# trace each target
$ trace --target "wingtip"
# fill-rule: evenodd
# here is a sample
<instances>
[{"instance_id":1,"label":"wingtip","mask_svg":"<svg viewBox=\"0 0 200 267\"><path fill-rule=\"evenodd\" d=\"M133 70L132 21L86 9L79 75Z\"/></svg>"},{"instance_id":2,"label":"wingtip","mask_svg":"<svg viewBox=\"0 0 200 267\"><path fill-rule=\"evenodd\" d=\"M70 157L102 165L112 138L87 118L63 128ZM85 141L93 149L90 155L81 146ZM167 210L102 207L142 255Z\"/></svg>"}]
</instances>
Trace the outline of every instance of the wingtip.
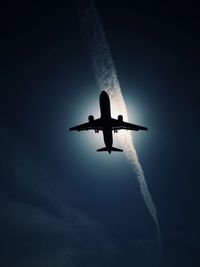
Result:
<instances>
[{"instance_id":1,"label":"wingtip","mask_svg":"<svg viewBox=\"0 0 200 267\"><path fill-rule=\"evenodd\" d=\"M142 128L135 130L137 131L141 130L146 131L149 129L146 127L140 127Z\"/></svg>"},{"instance_id":2,"label":"wingtip","mask_svg":"<svg viewBox=\"0 0 200 267\"><path fill-rule=\"evenodd\" d=\"M147 132L148 128L147 127L143 127L142 130L146 130Z\"/></svg>"}]
</instances>

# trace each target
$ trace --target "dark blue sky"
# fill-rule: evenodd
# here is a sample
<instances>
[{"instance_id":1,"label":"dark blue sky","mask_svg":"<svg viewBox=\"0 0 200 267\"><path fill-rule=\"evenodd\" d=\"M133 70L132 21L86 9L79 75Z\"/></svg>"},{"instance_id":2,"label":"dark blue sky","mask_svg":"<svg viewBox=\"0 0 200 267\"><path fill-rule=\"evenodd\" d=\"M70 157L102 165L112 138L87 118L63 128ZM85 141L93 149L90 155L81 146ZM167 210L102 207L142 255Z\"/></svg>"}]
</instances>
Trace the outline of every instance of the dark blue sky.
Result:
<instances>
[{"instance_id":1,"label":"dark blue sky","mask_svg":"<svg viewBox=\"0 0 200 267\"><path fill-rule=\"evenodd\" d=\"M68 132L68 128L87 120L89 114L98 115L98 104L99 90L95 81L84 37L80 32L80 19L75 4L70 2L52 4L43 1L39 5L32 1L24 3L11 1L1 7L1 42L0 119L1 123L0 134L1 159L0 184L1 211L0 230L0 256L2 266L24 267L51 266L57 267L144 266L166 266L172 267L199 266L199 203L200 199L199 190L199 97L200 82L199 77L200 46L199 29L200 24L198 11L193 0L186 4L180 1L148 2L137 3L109 1L97 1L97 6L103 22L125 100L128 106L130 121L149 127L148 133L134 133L136 147L152 197L157 207L163 242L163 254L161 258L157 246L155 226L141 196L135 175L123 154L96 154L96 149L103 146L102 134Z\"/></svg>"}]
</instances>

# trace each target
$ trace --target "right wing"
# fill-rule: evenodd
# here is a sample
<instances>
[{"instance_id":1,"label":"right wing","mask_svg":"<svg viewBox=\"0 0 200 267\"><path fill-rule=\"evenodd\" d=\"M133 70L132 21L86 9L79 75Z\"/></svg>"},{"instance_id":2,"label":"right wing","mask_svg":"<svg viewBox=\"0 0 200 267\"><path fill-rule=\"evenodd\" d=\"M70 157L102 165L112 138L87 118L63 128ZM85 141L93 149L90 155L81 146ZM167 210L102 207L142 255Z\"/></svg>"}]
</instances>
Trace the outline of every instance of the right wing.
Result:
<instances>
[{"instance_id":1,"label":"right wing","mask_svg":"<svg viewBox=\"0 0 200 267\"><path fill-rule=\"evenodd\" d=\"M147 128L142 126L126 122L117 120L116 119L112 119L112 130L121 130L119 129L132 130L136 131L143 130L148 130Z\"/></svg>"},{"instance_id":2,"label":"right wing","mask_svg":"<svg viewBox=\"0 0 200 267\"><path fill-rule=\"evenodd\" d=\"M70 131L74 131L74 130L78 131L91 130L95 130L97 131L102 130L102 126L101 121L100 119L95 119L97 120L93 120L89 122L76 126L69 129Z\"/></svg>"}]
</instances>

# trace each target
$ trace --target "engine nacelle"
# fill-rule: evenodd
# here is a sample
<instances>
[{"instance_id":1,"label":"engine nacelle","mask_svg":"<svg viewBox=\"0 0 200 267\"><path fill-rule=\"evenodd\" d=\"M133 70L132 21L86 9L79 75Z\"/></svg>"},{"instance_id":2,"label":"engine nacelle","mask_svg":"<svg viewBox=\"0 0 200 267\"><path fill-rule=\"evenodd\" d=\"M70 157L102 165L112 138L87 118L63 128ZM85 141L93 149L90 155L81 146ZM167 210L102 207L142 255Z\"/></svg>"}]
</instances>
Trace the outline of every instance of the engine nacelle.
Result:
<instances>
[{"instance_id":1,"label":"engine nacelle","mask_svg":"<svg viewBox=\"0 0 200 267\"><path fill-rule=\"evenodd\" d=\"M118 121L121 122L123 122L123 116L121 115L118 116Z\"/></svg>"},{"instance_id":2,"label":"engine nacelle","mask_svg":"<svg viewBox=\"0 0 200 267\"><path fill-rule=\"evenodd\" d=\"M88 121L90 122L94 121L94 116L90 115L88 117Z\"/></svg>"}]
</instances>

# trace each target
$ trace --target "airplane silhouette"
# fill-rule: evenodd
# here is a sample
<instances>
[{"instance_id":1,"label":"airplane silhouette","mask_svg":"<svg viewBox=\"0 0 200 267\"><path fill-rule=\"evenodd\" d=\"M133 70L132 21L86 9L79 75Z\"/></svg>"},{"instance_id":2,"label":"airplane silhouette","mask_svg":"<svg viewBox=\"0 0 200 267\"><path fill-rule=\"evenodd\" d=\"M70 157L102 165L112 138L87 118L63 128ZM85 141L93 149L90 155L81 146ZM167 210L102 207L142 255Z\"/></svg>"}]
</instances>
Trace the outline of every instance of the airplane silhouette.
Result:
<instances>
[{"instance_id":1,"label":"airplane silhouette","mask_svg":"<svg viewBox=\"0 0 200 267\"><path fill-rule=\"evenodd\" d=\"M102 91L99 99L100 105L101 117L95 120L93 115L89 115L88 118L88 122L71 128L68 130L72 131L76 130L77 131L90 130L94 130L96 134L97 133L102 130L104 139L105 147L103 148L98 149L97 152L108 151L106 152L111 153L111 151L123 152L123 150L113 147L112 148L113 140L112 131L116 132L121 129L132 130L136 131L141 130L149 130L145 127L129 123L123 121L123 116L121 115L118 116L118 119L114 119L111 117L110 104L110 100L108 94L104 91Z\"/></svg>"}]
</instances>

